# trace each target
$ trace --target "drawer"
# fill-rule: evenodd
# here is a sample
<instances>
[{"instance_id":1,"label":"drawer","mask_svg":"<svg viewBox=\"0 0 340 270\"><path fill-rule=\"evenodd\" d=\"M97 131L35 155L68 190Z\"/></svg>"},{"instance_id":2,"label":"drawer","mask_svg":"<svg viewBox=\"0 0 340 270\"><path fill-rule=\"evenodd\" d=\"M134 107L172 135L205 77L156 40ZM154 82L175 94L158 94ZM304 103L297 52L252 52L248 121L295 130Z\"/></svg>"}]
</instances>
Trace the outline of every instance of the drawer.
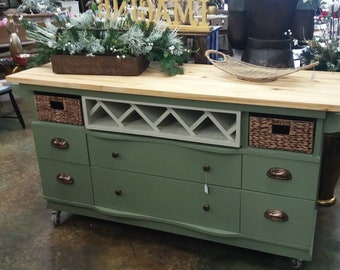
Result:
<instances>
[{"instance_id":1,"label":"drawer","mask_svg":"<svg viewBox=\"0 0 340 270\"><path fill-rule=\"evenodd\" d=\"M143 216L155 217L167 220L170 222L174 221L212 228L235 232L239 232L240 191L228 188L212 186L209 187L209 194L205 194L203 185L195 183L146 175L94 167L92 171L95 205L131 213L139 214Z\"/></svg>"},{"instance_id":2,"label":"drawer","mask_svg":"<svg viewBox=\"0 0 340 270\"><path fill-rule=\"evenodd\" d=\"M90 168L88 166L66 163L57 161L53 161L44 159L39 159L39 165L42 182L43 193L45 197L50 198L54 198L60 200L71 201L80 203L93 204L93 194L92 189Z\"/></svg>"},{"instance_id":3,"label":"drawer","mask_svg":"<svg viewBox=\"0 0 340 270\"><path fill-rule=\"evenodd\" d=\"M295 197L316 200L318 188L319 164L301 161L265 157L246 155L243 158L243 167L242 188L248 190L259 191L263 192Z\"/></svg>"},{"instance_id":4,"label":"drawer","mask_svg":"<svg viewBox=\"0 0 340 270\"><path fill-rule=\"evenodd\" d=\"M80 97L71 95L52 94L48 93L35 93L34 97L36 108L37 116L39 120L44 121L48 121L68 124L75 125L83 125L83 118L82 114Z\"/></svg>"},{"instance_id":5,"label":"drawer","mask_svg":"<svg viewBox=\"0 0 340 270\"><path fill-rule=\"evenodd\" d=\"M208 146L201 147L193 144L157 139L152 139L127 135L123 136L117 136L113 139L101 138L92 136L88 136L88 141L91 165L109 168L142 173L203 183L207 181L209 184L240 188L241 184L241 155L235 152L228 152L224 147Z\"/></svg>"},{"instance_id":6,"label":"drawer","mask_svg":"<svg viewBox=\"0 0 340 270\"><path fill-rule=\"evenodd\" d=\"M266 239L274 242L289 243L311 247L313 242L314 231L316 216L316 206L314 201L299 199L253 192L244 191L241 195L241 233L253 237ZM270 211L274 214L271 215L269 210L275 210L282 211L287 215L288 220L284 221L278 217L278 212ZM264 217L267 210L268 218Z\"/></svg>"},{"instance_id":7,"label":"drawer","mask_svg":"<svg viewBox=\"0 0 340 270\"><path fill-rule=\"evenodd\" d=\"M83 127L69 126L60 124L56 124L39 122L34 122L32 125L36 149L38 157L75 163L87 165L89 164L86 136Z\"/></svg>"},{"instance_id":8,"label":"drawer","mask_svg":"<svg viewBox=\"0 0 340 270\"><path fill-rule=\"evenodd\" d=\"M315 119L302 118L268 115L253 115L255 114L249 116L249 146L260 148L283 150L295 152L309 153L313 152L314 137L315 123Z\"/></svg>"}]
</instances>

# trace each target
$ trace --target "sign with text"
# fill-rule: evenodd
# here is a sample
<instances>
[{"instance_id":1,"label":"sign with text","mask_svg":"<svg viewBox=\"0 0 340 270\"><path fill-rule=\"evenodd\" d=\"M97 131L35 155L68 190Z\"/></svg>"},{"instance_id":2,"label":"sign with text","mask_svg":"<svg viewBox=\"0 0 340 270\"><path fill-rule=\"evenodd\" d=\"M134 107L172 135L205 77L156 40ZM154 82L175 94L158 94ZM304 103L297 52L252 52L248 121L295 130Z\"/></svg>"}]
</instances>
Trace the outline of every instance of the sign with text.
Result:
<instances>
[{"instance_id":1,"label":"sign with text","mask_svg":"<svg viewBox=\"0 0 340 270\"><path fill-rule=\"evenodd\" d=\"M210 31L210 26L207 20L207 4L209 0L138 0L124 1L119 5L117 0L112 0L113 6L112 8L110 4L110 0L105 0L104 3L99 4L98 8L106 18L115 20L122 14L129 12L133 20L140 20L157 21L162 20L172 29L177 29L183 32L206 32Z\"/></svg>"}]
</instances>

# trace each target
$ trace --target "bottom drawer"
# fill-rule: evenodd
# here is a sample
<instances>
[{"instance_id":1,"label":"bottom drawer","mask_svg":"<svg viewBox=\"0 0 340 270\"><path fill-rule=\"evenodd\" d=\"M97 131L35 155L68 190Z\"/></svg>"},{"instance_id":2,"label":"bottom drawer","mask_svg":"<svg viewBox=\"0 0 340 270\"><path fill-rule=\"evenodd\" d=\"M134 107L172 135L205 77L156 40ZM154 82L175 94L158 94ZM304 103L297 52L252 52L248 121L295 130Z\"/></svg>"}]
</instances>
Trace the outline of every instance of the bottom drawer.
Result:
<instances>
[{"instance_id":1,"label":"bottom drawer","mask_svg":"<svg viewBox=\"0 0 340 270\"><path fill-rule=\"evenodd\" d=\"M316 206L314 201L265 194L254 192L243 192L241 196L241 234L262 238L277 242L287 242L305 246L311 246L313 241L316 215ZM287 215L288 220L281 219L277 212L274 213L271 219L266 218L265 215L266 211L272 209L282 211Z\"/></svg>"},{"instance_id":2,"label":"bottom drawer","mask_svg":"<svg viewBox=\"0 0 340 270\"><path fill-rule=\"evenodd\" d=\"M140 174L120 171L100 168L92 168L92 172L94 193L95 205L138 214L197 225L212 228L235 232L239 232L239 219L240 191L227 188L212 186L209 187L209 194L204 193L204 185L185 181Z\"/></svg>"},{"instance_id":3,"label":"bottom drawer","mask_svg":"<svg viewBox=\"0 0 340 270\"><path fill-rule=\"evenodd\" d=\"M46 159L39 159L39 165L42 182L43 193L46 197L89 204L93 204L93 196L90 170L88 166L81 165L48 160Z\"/></svg>"}]
</instances>

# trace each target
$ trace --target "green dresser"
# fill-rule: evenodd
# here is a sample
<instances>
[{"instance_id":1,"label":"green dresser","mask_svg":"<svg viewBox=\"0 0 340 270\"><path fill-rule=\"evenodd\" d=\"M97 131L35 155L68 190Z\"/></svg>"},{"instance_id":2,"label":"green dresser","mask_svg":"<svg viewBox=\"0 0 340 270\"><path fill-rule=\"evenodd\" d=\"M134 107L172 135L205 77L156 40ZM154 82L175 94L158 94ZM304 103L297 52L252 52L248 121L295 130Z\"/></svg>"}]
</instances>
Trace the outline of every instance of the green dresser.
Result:
<instances>
[{"instance_id":1,"label":"green dresser","mask_svg":"<svg viewBox=\"0 0 340 270\"><path fill-rule=\"evenodd\" d=\"M249 146L249 116L252 112L244 111L242 106L233 106L233 110L219 110L217 115L213 103L190 102L179 109L159 98L152 103L137 102L123 99L112 103L107 98L103 108L102 99L87 97L83 99L82 114L87 115L84 126L44 121L33 122L33 128L41 175L44 194L51 208L129 223L148 227L161 228L168 231L220 242L247 247L309 261L313 243L320 158L313 142L314 153L304 153L300 151L286 151ZM201 121L200 134L210 134L199 137L200 142L191 142L186 137L197 136L195 132L183 132L184 122L189 127L195 126L197 121ZM233 140L240 133L240 144L225 146L223 135L231 131L224 140ZM157 129L152 129L153 123L158 122L161 117L166 119ZM309 117L317 130L322 121ZM301 115L290 115L289 119L301 119ZM182 138L178 136L178 129L182 130ZM192 110L191 123L187 119ZM163 114L172 116L168 119L164 118ZM264 109L271 115L271 109ZM235 115L241 115L239 122ZM124 121L120 120L125 113ZM202 115L215 116L210 118Z\"/></svg>"},{"instance_id":2,"label":"green dresser","mask_svg":"<svg viewBox=\"0 0 340 270\"><path fill-rule=\"evenodd\" d=\"M338 131L340 104L329 104L327 113L324 105L298 103L288 95L281 103L266 100L257 96L281 95L289 84L298 86L296 91L305 91L303 84L306 75L293 77L286 82L277 82L248 86L245 82L220 78L218 74L209 79L200 73L201 69L210 71L211 66L191 66L192 73L174 78L160 77L152 73L125 81L120 77L99 76L100 83L91 80L85 76L66 76L53 74L49 69L37 68L9 77L15 90L35 102L38 114L32 125L41 176L43 192L48 208L62 211L180 234L289 257L295 269L300 267L302 260L312 260L322 148L324 134L327 130ZM191 89L186 79L198 89L195 94L184 92L182 84ZM36 95L50 96L44 104L37 104ZM44 83L33 77L38 71L46 74ZM215 93L207 96L199 90L201 86ZM151 77L155 84L165 80L167 84L155 86L147 83ZM219 83L224 93L217 93L212 87ZM62 100L69 98L79 106L68 105ZM250 94L246 86L253 87L254 95ZM60 219L56 217L54 224L59 225ZM238 93L245 95L241 101ZM78 122L72 121L75 114ZM329 83L327 75L324 80Z\"/></svg>"}]
</instances>

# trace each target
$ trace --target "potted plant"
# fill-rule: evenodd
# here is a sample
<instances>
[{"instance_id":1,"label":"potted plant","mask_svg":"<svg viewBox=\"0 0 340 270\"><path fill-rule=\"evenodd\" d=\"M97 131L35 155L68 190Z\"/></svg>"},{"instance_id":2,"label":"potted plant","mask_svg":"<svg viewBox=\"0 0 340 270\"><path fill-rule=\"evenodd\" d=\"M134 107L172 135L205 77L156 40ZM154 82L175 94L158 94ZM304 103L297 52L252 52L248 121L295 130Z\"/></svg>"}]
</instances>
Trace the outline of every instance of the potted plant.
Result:
<instances>
[{"instance_id":1,"label":"potted plant","mask_svg":"<svg viewBox=\"0 0 340 270\"><path fill-rule=\"evenodd\" d=\"M158 61L160 64L160 69L170 75L174 75L183 73L183 69L182 64L187 61L190 55L190 51L184 47L181 38L177 35L177 31L171 30L162 22L133 21L128 12L116 19L108 20L100 17L90 10L80 14L71 16L69 12L58 10L55 23L47 22L43 26L36 23L24 20L22 23L27 33L28 37L37 43L40 53L30 62L30 66L34 66L49 62L52 58L52 68L53 66L53 59L58 59L58 56L78 57L76 61L72 60L66 63L62 63L65 68L70 68L72 64L75 70L66 73L89 74L107 74L108 69L114 70L112 75L139 75L137 74L120 74L119 71L133 69L133 65L128 67L123 66L132 59L140 59L141 63L138 64L141 68L140 72L148 66L145 60L150 61ZM76 62L80 60L85 61L90 69L89 73L83 70L85 66L85 62L82 64ZM101 62L107 64L102 68L103 72L99 71L98 61L104 58Z\"/></svg>"}]
</instances>

